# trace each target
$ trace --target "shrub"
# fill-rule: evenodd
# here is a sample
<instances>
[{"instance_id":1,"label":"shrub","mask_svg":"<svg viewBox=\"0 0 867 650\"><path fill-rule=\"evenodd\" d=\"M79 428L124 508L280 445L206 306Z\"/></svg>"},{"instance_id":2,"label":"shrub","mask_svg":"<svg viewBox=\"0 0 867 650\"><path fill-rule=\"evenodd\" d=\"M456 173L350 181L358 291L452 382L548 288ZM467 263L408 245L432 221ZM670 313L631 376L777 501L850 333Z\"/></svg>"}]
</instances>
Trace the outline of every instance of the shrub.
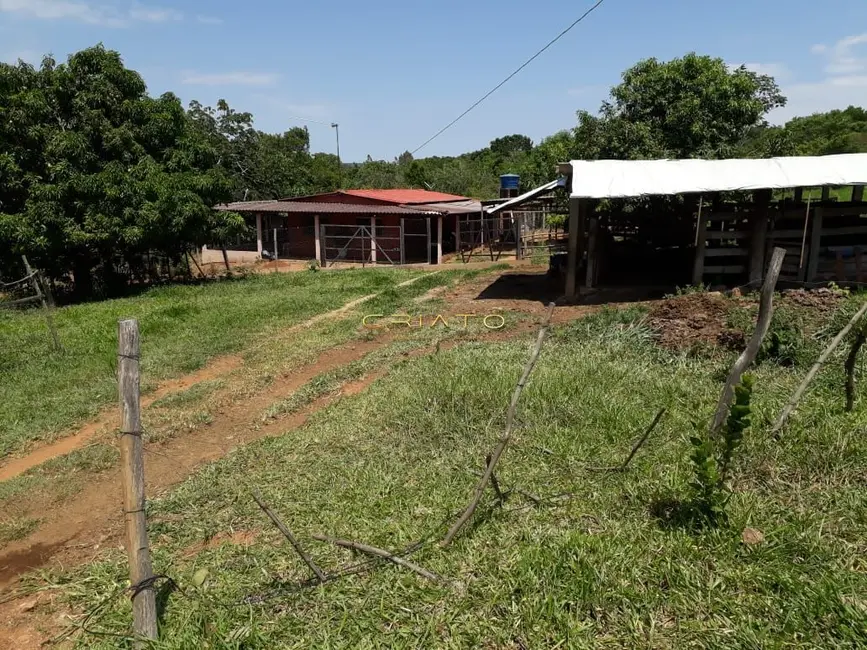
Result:
<instances>
[{"instance_id":1,"label":"shrub","mask_svg":"<svg viewBox=\"0 0 867 650\"><path fill-rule=\"evenodd\" d=\"M707 434L690 438L693 449L691 457L693 467L694 479L691 485L691 499L689 503L689 510L693 524L717 526L727 522L727 507L731 493L726 483L735 453L743 441L744 432L750 427L753 381L752 376L745 374L740 384L735 387L735 397L725 424L717 435Z\"/></svg>"}]
</instances>

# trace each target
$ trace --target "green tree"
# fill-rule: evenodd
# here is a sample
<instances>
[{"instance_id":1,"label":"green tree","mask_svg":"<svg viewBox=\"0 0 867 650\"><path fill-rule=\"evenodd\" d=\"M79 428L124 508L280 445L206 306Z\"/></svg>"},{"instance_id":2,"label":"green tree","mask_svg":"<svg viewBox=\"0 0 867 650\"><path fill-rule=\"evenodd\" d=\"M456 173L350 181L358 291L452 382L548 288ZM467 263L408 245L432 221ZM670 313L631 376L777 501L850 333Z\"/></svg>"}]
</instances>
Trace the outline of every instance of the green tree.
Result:
<instances>
[{"instance_id":1,"label":"green tree","mask_svg":"<svg viewBox=\"0 0 867 650\"><path fill-rule=\"evenodd\" d=\"M795 118L788 122L785 127L790 136L799 155L819 155L867 152L867 109L851 106L844 110L835 110L825 113Z\"/></svg>"},{"instance_id":2,"label":"green tree","mask_svg":"<svg viewBox=\"0 0 867 650\"><path fill-rule=\"evenodd\" d=\"M148 97L142 77L124 66L119 54L97 45L72 55L63 65L46 56L39 69L21 62L16 65L0 64L0 197L0 247L13 253L27 253L35 263L58 277L72 269L76 290L82 297L93 293L93 270L99 266L107 280L114 262L134 263L135 256L154 249L177 256L191 245L204 242L211 227L240 228L238 215L212 212L211 206L229 197L229 183L216 164L219 151L193 127L178 98L169 93L157 98Z\"/></svg>"},{"instance_id":3,"label":"green tree","mask_svg":"<svg viewBox=\"0 0 867 650\"><path fill-rule=\"evenodd\" d=\"M580 110L575 134L581 158L647 159L652 158L720 158L732 155L751 130L766 124L765 117L770 110L784 105L785 101L772 77L755 73L744 68L730 69L721 59L691 54L665 63L652 58L640 62L625 72L621 83L612 89L610 99L602 103L598 117Z\"/></svg>"},{"instance_id":4,"label":"green tree","mask_svg":"<svg viewBox=\"0 0 867 650\"><path fill-rule=\"evenodd\" d=\"M514 134L495 139L490 143L489 150L496 156L506 158L517 153L529 153L533 148L533 142L528 136L519 134Z\"/></svg>"}]
</instances>

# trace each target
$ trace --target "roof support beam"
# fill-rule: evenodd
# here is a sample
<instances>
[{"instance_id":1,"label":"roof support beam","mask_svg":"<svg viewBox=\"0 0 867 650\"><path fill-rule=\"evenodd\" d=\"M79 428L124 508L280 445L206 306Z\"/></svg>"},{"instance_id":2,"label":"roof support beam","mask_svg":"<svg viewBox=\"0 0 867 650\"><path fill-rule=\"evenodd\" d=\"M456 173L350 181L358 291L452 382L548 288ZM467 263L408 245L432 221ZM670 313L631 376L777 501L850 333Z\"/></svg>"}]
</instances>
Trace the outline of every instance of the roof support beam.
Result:
<instances>
[{"instance_id":1,"label":"roof support beam","mask_svg":"<svg viewBox=\"0 0 867 650\"><path fill-rule=\"evenodd\" d=\"M588 199L570 198L569 205L569 232L567 270L565 293L567 298L573 299L578 297L578 270L583 259L584 248L583 243L584 227L588 205Z\"/></svg>"}]
</instances>

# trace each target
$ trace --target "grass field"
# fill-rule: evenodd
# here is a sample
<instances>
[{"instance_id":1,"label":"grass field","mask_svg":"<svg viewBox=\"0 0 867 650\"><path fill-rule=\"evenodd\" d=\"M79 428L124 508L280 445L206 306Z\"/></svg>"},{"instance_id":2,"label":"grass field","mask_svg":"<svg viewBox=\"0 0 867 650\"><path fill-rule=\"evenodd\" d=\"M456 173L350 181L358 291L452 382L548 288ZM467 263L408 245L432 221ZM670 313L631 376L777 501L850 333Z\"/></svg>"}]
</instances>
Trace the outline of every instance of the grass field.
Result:
<instances>
[{"instance_id":1,"label":"grass field","mask_svg":"<svg viewBox=\"0 0 867 650\"><path fill-rule=\"evenodd\" d=\"M414 270L383 269L260 275L195 285L156 288L136 297L59 308L55 317L65 352L52 353L44 320L38 309L20 313L0 311L0 458L19 450L34 441L54 438L89 418L116 399L117 320L125 317L138 318L141 324L143 391L147 392L161 380L194 371L214 357L244 349L286 327L338 307L355 298L382 291L422 273Z\"/></svg>"},{"instance_id":2,"label":"grass field","mask_svg":"<svg viewBox=\"0 0 867 650\"><path fill-rule=\"evenodd\" d=\"M205 468L169 495L149 504L156 572L171 575L182 589L161 598L161 648L722 648L852 648L867 645L867 435L867 408L862 397L853 413L844 413L840 354L822 372L778 443L769 438L770 424L806 370L802 363L786 368L770 359L756 367L753 425L735 461L729 523L723 527L698 529L664 518L665 509L685 498L692 475L689 439L696 423L708 422L732 355L718 350L685 355L661 350L634 308L626 313L608 311L556 329L524 394L516 437L499 465L499 483L545 498L541 506L515 492L498 508L489 493L472 524L446 549L435 544L470 496L475 476L502 429L509 396L530 350L530 340L464 343L438 354L392 362L391 371L365 392L339 401L290 434L253 444ZM309 573L250 497L255 486L327 571L359 559L311 538L320 533L396 550L426 539L411 559L446 579L437 584L390 565L318 586L299 588ZM88 568L59 578L69 601L92 616L78 642L85 648L118 647L129 629L130 601L116 590L127 580L122 551L112 551ZM661 406L669 411L626 473L599 473L587 468L618 464ZM287 411L357 373L351 368L344 373L323 378L277 408ZM740 536L747 526L763 532L763 542L746 544Z\"/></svg>"}]
</instances>

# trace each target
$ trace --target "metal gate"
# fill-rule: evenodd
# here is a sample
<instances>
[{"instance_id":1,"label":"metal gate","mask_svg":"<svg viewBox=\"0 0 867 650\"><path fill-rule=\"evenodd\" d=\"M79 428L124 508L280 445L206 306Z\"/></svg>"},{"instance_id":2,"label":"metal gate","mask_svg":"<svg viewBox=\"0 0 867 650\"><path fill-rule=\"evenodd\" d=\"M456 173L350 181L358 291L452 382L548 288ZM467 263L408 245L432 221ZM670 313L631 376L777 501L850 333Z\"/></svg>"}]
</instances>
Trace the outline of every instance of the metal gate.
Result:
<instances>
[{"instance_id":1,"label":"metal gate","mask_svg":"<svg viewBox=\"0 0 867 650\"><path fill-rule=\"evenodd\" d=\"M363 267L368 264L400 264L400 251L401 233L399 227L387 226L324 224L321 228L322 252L324 266L332 266L338 262L361 263Z\"/></svg>"},{"instance_id":2,"label":"metal gate","mask_svg":"<svg viewBox=\"0 0 867 650\"><path fill-rule=\"evenodd\" d=\"M333 266L339 262L367 264L387 264L396 265L417 262L431 263L431 236L429 219L401 218L399 226L328 224L321 225L321 250L323 267Z\"/></svg>"}]
</instances>

